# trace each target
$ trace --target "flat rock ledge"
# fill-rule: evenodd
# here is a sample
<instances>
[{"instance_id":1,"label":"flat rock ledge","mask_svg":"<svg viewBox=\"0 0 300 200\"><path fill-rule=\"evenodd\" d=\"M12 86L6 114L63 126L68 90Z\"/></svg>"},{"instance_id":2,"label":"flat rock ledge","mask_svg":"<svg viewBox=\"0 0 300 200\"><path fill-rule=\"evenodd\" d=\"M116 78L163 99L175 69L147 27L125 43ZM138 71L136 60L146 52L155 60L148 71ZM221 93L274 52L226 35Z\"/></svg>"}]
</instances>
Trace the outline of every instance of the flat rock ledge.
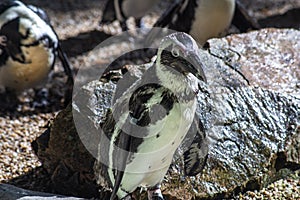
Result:
<instances>
[{"instance_id":1,"label":"flat rock ledge","mask_svg":"<svg viewBox=\"0 0 300 200\"><path fill-rule=\"evenodd\" d=\"M176 163L170 168L163 185L163 191L168 199L205 199L232 198L238 193L261 188L300 169L300 119L300 31L289 29L265 29L244 34L233 35L220 39L209 40L209 46L206 52L202 55L208 82L202 89L203 93L198 97L199 103L197 115L203 123L210 140L209 155L204 171L195 177L183 177L180 168ZM66 110L62 111L53 122L50 128L34 142L34 146L43 165L52 176L53 187L57 193L88 198L97 197L101 199L106 199L110 193L104 191L96 182L97 173L94 169L95 159L85 148L81 142L74 124L71 105ZM82 119L82 127L93 127L96 123L92 119L101 119L101 112L94 107L99 103L109 103L109 95L104 99L97 96L97 90L103 88L103 84L99 82L94 82L85 86L81 92L85 97L80 105L73 104ZM79 107L85 104L85 108Z\"/></svg>"},{"instance_id":2,"label":"flat rock ledge","mask_svg":"<svg viewBox=\"0 0 300 200\"><path fill-rule=\"evenodd\" d=\"M72 197L68 197L60 195L57 195L46 193L32 191L19 188L12 185L4 184L0 184L0 199L7 200L85 200L81 198Z\"/></svg>"}]
</instances>

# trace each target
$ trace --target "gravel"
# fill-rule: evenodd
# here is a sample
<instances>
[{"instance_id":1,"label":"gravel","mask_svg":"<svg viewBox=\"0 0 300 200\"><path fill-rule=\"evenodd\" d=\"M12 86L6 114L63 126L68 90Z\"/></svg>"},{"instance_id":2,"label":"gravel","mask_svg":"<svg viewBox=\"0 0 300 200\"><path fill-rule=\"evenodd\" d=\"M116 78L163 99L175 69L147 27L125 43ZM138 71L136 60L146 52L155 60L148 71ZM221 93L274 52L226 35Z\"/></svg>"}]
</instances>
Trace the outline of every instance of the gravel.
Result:
<instances>
[{"instance_id":1,"label":"gravel","mask_svg":"<svg viewBox=\"0 0 300 200\"><path fill-rule=\"evenodd\" d=\"M267 187L259 191L249 191L246 193L240 195L236 198L241 200L260 199L286 199L293 200L300 199L300 171L296 171L295 173L284 179L281 179L271 184Z\"/></svg>"}]
</instances>

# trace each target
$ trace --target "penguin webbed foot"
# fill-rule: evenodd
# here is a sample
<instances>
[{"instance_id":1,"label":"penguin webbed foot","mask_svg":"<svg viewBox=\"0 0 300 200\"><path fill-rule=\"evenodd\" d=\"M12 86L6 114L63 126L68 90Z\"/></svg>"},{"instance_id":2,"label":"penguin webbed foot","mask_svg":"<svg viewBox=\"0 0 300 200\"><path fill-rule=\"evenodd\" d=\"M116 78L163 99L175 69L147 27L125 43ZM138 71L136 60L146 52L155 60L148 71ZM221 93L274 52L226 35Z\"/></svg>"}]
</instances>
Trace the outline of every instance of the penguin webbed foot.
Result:
<instances>
[{"instance_id":1,"label":"penguin webbed foot","mask_svg":"<svg viewBox=\"0 0 300 200\"><path fill-rule=\"evenodd\" d=\"M148 196L148 200L164 200L160 187L160 185L156 186L152 188L149 188L147 191ZM137 199L136 197L135 199L133 194L128 194L128 195L121 199L122 200L133 200Z\"/></svg>"},{"instance_id":2,"label":"penguin webbed foot","mask_svg":"<svg viewBox=\"0 0 300 200\"><path fill-rule=\"evenodd\" d=\"M148 200L164 200L163 196L161 195L153 195L151 199Z\"/></svg>"},{"instance_id":3,"label":"penguin webbed foot","mask_svg":"<svg viewBox=\"0 0 300 200\"><path fill-rule=\"evenodd\" d=\"M164 200L160 187L160 185L158 185L152 188L150 188L147 190L148 196L148 200Z\"/></svg>"},{"instance_id":4,"label":"penguin webbed foot","mask_svg":"<svg viewBox=\"0 0 300 200\"><path fill-rule=\"evenodd\" d=\"M134 197L133 199L132 194L128 194L128 195L121 199L124 200L134 200Z\"/></svg>"}]
</instances>

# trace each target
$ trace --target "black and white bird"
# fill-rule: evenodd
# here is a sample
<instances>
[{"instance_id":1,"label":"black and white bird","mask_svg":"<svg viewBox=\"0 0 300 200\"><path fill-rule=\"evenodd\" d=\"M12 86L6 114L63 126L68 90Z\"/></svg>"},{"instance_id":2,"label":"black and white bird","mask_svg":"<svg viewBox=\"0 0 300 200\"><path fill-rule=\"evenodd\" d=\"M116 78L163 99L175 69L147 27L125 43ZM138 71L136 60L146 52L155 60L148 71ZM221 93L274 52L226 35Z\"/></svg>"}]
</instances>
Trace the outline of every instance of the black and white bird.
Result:
<instances>
[{"instance_id":1,"label":"black and white bird","mask_svg":"<svg viewBox=\"0 0 300 200\"><path fill-rule=\"evenodd\" d=\"M173 23L174 26L170 26L170 28L176 30L181 31L180 29L184 26L188 26L188 23L190 23L190 30L186 32L188 32L199 44L203 45L209 38L216 37L221 33L227 28L228 28L230 24L234 14L235 6L235 0L192 0L188 1L186 9L183 12L178 14L178 18L176 23ZM189 22L184 20L183 17L190 13L194 12L194 19L189 21Z\"/></svg>"},{"instance_id":2,"label":"black and white bird","mask_svg":"<svg viewBox=\"0 0 300 200\"><path fill-rule=\"evenodd\" d=\"M49 73L53 68L57 55L62 63L64 70L68 77L68 84L71 88L73 84L73 76L70 64L66 56L62 50L56 33L50 24L47 14L42 10L33 6L28 6L19 1L13 0L2 0L0 3L0 86L13 91L21 91L29 88L33 88L39 85L47 78Z\"/></svg>"},{"instance_id":3,"label":"black and white bird","mask_svg":"<svg viewBox=\"0 0 300 200\"><path fill-rule=\"evenodd\" d=\"M144 1L138 0L108 0L104 9L102 18L101 23L102 24L107 24L111 23L116 20L117 20L121 23L121 27L125 30L126 30L126 20L130 17L134 17L137 25L140 25L140 21L143 16L154 7L159 0L142 0Z\"/></svg>"},{"instance_id":4,"label":"black and white bird","mask_svg":"<svg viewBox=\"0 0 300 200\"><path fill-rule=\"evenodd\" d=\"M193 38L186 33L178 32L166 36L162 41L158 50L156 60L153 65L144 73L142 77L138 80L122 94L118 94L113 106L106 116L106 118L101 126L102 131L100 139L98 160L101 164L100 173L109 180L110 185L114 186L110 200L121 199L131 199L131 193L139 187L146 187L148 190L148 199L154 200L162 200L163 198L160 189L160 185L172 161L174 153L185 137L193 122L197 103L196 96L199 90L199 81L206 81L197 44ZM186 157L190 163L188 167L191 169L200 163L192 159L191 155ZM199 137L203 140L204 134ZM199 141L198 145L203 144ZM207 154L206 150L203 154Z\"/></svg>"},{"instance_id":5,"label":"black and white bird","mask_svg":"<svg viewBox=\"0 0 300 200\"><path fill-rule=\"evenodd\" d=\"M254 29L258 27L255 21L250 18L247 13L238 0L174 0L174 2L163 14L154 25L156 27L167 27L173 30L185 32L190 34L200 45L204 45L207 40L211 38L220 36L230 25L233 21L237 27L243 31L250 29ZM150 37L156 37L153 35Z\"/></svg>"}]
</instances>

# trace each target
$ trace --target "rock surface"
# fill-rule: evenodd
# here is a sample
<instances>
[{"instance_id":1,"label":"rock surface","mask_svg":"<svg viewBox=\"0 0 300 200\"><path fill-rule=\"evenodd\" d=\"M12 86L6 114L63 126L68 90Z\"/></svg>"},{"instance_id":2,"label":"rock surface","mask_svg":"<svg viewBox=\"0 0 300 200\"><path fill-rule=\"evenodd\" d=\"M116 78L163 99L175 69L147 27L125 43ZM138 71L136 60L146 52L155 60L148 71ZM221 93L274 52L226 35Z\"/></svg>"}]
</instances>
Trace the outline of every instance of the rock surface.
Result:
<instances>
[{"instance_id":1,"label":"rock surface","mask_svg":"<svg viewBox=\"0 0 300 200\"><path fill-rule=\"evenodd\" d=\"M250 1L246 0L239 0L243 5L246 9L249 15L259 22L261 28L271 27L278 28L291 28L300 29L300 1L296 0L254 0Z\"/></svg>"},{"instance_id":2,"label":"rock surface","mask_svg":"<svg viewBox=\"0 0 300 200\"><path fill-rule=\"evenodd\" d=\"M300 128L300 107L299 90L300 70L299 43L300 31L285 29L266 29L245 34L234 35L221 39L214 39L209 41L210 46L207 52L202 55L208 82L208 84L202 89L207 92L199 96L198 116L202 121L211 141L209 157L203 173L195 177L186 177L183 182L180 170L176 165L170 169L163 187L170 199L211 198L222 198L231 197L240 192L262 188L285 174L300 168L299 146ZM95 159L86 150L79 139L72 118L71 105L66 110L62 111L53 122L50 130L37 140L38 155L52 177L53 184L58 184L56 192L66 194L86 197L97 196L97 188L93 166ZM82 90L86 97L82 103L88 108L80 112L82 118L98 116L95 101L103 100L95 95L94 90L102 87L101 84L91 84ZM90 126L94 126L94 120L82 120ZM108 193L100 193L100 199L105 198Z\"/></svg>"},{"instance_id":3,"label":"rock surface","mask_svg":"<svg viewBox=\"0 0 300 200\"><path fill-rule=\"evenodd\" d=\"M0 184L0 199L7 200L83 200L82 198L70 197L63 196L59 195L55 195L47 193L37 192L27 190L19 188L16 187L11 185L5 184Z\"/></svg>"},{"instance_id":4,"label":"rock surface","mask_svg":"<svg viewBox=\"0 0 300 200\"><path fill-rule=\"evenodd\" d=\"M247 9L250 14L254 17L258 19L261 19L266 18L272 16L283 14L289 10L294 9L300 8L300 2L297 0L254 0L250 1L246 0L239 0Z\"/></svg>"},{"instance_id":5,"label":"rock surface","mask_svg":"<svg viewBox=\"0 0 300 200\"><path fill-rule=\"evenodd\" d=\"M206 125L208 133L212 138L212 144L210 148L210 155L204 172L198 177L189 181L193 186L191 191L196 192L197 198L228 198L237 193L249 190L259 189L289 173L300 168L299 157L299 146L298 142L300 123L300 103L299 94L300 67L299 62L300 58L298 52L300 47L298 41L300 31L288 30L265 29L244 34L230 36L222 39L214 39L209 41L209 53L222 60L212 59L209 54L204 65L208 67L205 72L208 78L208 91L212 100L213 109L208 116L198 116L203 121L211 119ZM180 187L185 188L184 184Z\"/></svg>"},{"instance_id":6,"label":"rock surface","mask_svg":"<svg viewBox=\"0 0 300 200\"><path fill-rule=\"evenodd\" d=\"M50 175L51 173L51 186L55 192L66 195L70 195L90 198L94 196L97 196L98 192L93 172L94 158L87 152L78 135L74 125L71 106L68 106L65 110L59 113L49 129L40 136L36 142L33 142L34 149L38 149L37 154L39 158L43 163L44 169L45 167Z\"/></svg>"}]
</instances>

